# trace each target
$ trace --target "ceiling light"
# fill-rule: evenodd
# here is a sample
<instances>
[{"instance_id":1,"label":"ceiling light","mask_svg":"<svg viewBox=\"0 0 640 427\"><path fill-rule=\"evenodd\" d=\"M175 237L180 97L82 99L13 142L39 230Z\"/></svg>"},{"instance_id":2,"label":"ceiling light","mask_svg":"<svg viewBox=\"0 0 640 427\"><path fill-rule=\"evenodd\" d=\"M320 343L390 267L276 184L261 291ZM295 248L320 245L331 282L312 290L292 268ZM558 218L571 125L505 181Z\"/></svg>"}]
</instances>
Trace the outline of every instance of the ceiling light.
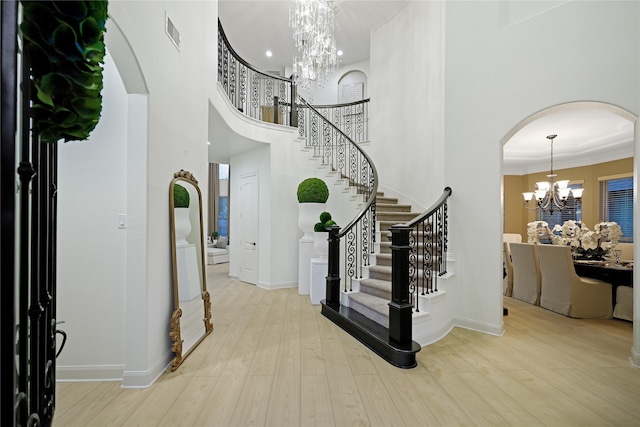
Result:
<instances>
[{"instance_id":1,"label":"ceiling light","mask_svg":"<svg viewBox=\"0 0 640 427\"><path fill-rule=\"evenodd\" d=\"M569 180L564 180L556 181L557 174L553 173L553 143L557 135L550 135L546 137L551 141L551 162L550 173L547 175L548 181L536 182L536 191L523 193L526 208L543 211L548 211L552 214L558 210L573 209L578 207L581 200L583 189L572 189L568 187ZM567 205L568 199L572 194L576 202L575 206ZM528 202L535 199L536 206L529 208Z\"/></svg>"},{"instance_id":2,"label":"ceiling light","mask_svg":"<svg viewBox=\"0 0 640 427\"><path fill-rule=\"evenodd\" d=\"M290 8L289 25L292 29L296 52L293 59L293 72L298 89L310 91L316 83L322 87L337 66L337 60L335 38L335 10L329 0L293 0Z\"/></svg>"},{"instance_id":3,"label":"ceiling light","mask_svg":"<svg viewBox=\"0 0 640 427\"><path fill-rule=\"evenodd\" d=\"M343 55L343 51L342 50L338 50L337 53L338 56L342 56Z\"/></svg>"},{"instance_id":4,"label":"ceiling light","mask_svg":"<svg viewBox=\"0 0 640 427\"><path fill-rule=\"evenodd\" d=\"M268 57L272 57L273 53L272 55L272 52L269 50L266 51L266 56Z\"/></svg>"}]
</instances>

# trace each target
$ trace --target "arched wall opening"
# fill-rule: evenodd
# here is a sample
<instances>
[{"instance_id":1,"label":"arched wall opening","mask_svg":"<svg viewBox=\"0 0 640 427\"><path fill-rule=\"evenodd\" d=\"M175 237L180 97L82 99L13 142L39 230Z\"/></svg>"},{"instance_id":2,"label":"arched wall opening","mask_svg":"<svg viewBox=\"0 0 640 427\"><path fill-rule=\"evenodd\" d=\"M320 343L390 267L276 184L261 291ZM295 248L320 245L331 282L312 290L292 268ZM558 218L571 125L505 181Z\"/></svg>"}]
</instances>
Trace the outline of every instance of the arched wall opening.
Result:
<instances>
[{"instance_id":1,"label":"arched wall opening","mask_svg":"<svg viewBox=\"0 0 640 427\"><path fill-rule=\"evenodd\" d=\"M637 228L638 214L637 205L638 165L635 154L640 141L638 140L640 136L640 124L636 115L623 108L608 103L588 101L590 102L572 102L556 105L536 112L527 117L514 126L504 137L500 142L502 148L520 131L528 125L540 119L562 111L586 109L595 109L608 112L616 115L625 120L629 121L632 126L633 140L633 156L634 196L633 207L634 229L634 260L638 257L637 244L638 235ZM633 304L635 308L633 318L633 343L630 360L634 366L640 366L640 325L636 321L638 318L638 308L640 305L640 293L635 285L634 287L633 296ZM504 155L502 155L501 162L503 173L503 184L501 201L503 214L502 223L505 224L504 177ZM638 273L634 271L634 286ZM527 241L526 233L523 237L523 242Z\"/></svg>"}]
</instances>

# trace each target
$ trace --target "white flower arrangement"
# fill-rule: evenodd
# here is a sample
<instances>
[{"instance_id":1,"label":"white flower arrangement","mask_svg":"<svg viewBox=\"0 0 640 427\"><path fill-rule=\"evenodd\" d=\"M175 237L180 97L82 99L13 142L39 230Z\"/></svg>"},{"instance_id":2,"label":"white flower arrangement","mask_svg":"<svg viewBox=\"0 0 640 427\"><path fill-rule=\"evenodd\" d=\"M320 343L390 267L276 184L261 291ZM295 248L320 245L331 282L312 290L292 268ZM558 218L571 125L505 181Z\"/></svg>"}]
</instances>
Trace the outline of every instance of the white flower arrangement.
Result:
<instances>
[{"instance_id":1,"label":"white flower arrangement","mask_svg":"<svg viewBox=\"0 0 640 427\"><path fill-rule=\"evenodd\" d=\"M618 245L620 237L622 236L622 231L620 226L615 222L600 222L594 226L594 233L598 234L600 239L605 245L606 250L612 249Z\"/></svg>"},{"instance_id":2,"label":"white flower arrangement","mask_svg":"<svg viewBox=\"0 0 640 427\"><path fill-rule=\"evenodd\" d=\"M527 224L528 226L527 233L528 239L528 243L533 243L540 244L540 238L545 236L549 236L553 234L549 228L547 222L543 221L535 221Z\"/></svg>"},{"instance_id":3,"label":"white flower arrangement","mask_svg":"<svg viewBox=\"0 0 640 427\"><path fill-rule=\"evenodd\" d=\"M542 237L550 239L552 244L570 246L579 253L591 256L596 255L601 256L617 245L622 234L620 226L615 222L599 222L594 226L594 230L590 230L583 223L572 220L564 221L562 227L558 224L554 226L553 230L550 230L547 222L543 221L536 221L528 223L527 235L529 243L534 243L539 244Z\"/></svg>"}]
</instances>

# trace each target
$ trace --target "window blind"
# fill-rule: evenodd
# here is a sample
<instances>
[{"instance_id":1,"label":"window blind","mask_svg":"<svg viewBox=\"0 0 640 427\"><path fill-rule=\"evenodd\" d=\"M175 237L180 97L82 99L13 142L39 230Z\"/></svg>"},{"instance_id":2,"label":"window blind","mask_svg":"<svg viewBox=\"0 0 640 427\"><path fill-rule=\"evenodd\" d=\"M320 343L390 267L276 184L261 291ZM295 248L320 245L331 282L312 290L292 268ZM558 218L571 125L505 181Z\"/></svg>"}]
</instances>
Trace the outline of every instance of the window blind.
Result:
<instances>
[{"instance_id":1,"label":"window blind","mask_svg":"<svg viewBox=\"0 0 640 427\"><path fill-rule=\"evenodd\" d=\"M625 242L633 242L633 177L625 177L625 178L602 180L600 182L600 217L603 221L612 222L617 222L620 226L623 234L620 241Z\"/></svg>"}]
</instances>

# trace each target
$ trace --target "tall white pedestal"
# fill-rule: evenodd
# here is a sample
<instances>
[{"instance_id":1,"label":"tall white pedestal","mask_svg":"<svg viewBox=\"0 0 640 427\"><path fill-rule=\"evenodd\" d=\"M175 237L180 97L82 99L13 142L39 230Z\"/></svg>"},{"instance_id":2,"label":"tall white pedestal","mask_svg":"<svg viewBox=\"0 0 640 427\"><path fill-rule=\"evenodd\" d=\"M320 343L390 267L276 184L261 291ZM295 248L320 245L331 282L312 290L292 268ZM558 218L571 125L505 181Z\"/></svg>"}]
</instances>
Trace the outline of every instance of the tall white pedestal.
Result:
<instances>
[{"instance_id":1,"label":"tall white pedestal","mask_svg":"<svg viewBox=\"0 0 640 427\"><path fill-rule=\"evenodd\" d=\"M314 241L313 236L307 237L305 236L299 240L299 252L298 281L299 295L309 295L310 291L310 259L317 257L314 247Z\"/></svg>"},{"instance_id":2,"label":"tall white pedestal","mask_svg":"<svg viewBox=\"0 0 640 427\"><path fill-rule=\"evenodd\" d=\"M195 243L181 246L177 246L176 257L176 261L178 273L178 293L180 301L189 301L201 295L201 281L198 272L198 256Z\"/></svg>"},{"instance_id":3,"label":"tall white pedestal","mask_svg":"<svg viewBox=\"0 0 640 427\"><path fill-rule=\"evenodd\" d=\"M311 304L318 305L326 296L326 278L328 274L328 258L312 258L310 261L310 275L311 285L310 292Z\"/></svg>"}]
</instances>

